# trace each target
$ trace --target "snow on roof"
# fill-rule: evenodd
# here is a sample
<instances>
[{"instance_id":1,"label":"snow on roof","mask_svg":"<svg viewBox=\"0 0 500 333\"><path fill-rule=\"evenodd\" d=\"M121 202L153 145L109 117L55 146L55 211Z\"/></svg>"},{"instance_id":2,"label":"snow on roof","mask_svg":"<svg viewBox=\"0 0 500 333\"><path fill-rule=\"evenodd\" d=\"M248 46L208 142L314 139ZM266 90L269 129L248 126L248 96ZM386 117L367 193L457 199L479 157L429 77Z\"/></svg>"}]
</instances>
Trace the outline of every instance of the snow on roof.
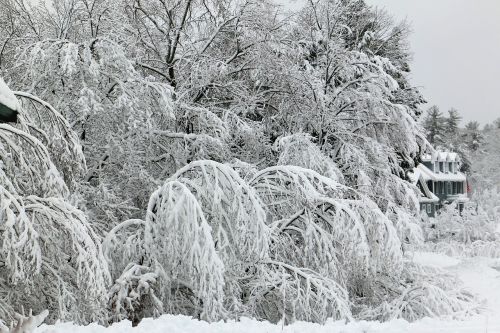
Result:
<instances>
[{"instance_id":1,"label":"snow on roof","mask_svg":"<svg viewBox=\"0 0 500 333\"><path fill-rule=\"evenodd\" d=\"M432 192L430 196L430 197L423 196L423 195L419 198L419 202L422 203L434 203L439 202L439 198L435 195Z\"/></svg>"},{"instance_id":2,"label":"snow on roof","mask_svg":"<svg viewBox=\"0 0 500 333\"><path fill-rule=\"evenodd\" d=\"M450 152L449 154L448 152L447 160L453 162L458 161L458 154L456 153Z\"/></svg>"},{"instance_id":3,"label":"snow on roof","mask_svg":"<svg viewBox=\"0 0 500 333\"><path fill-rule=\"evenodd\" d=\"M19 103L17 99L13 93L8 87L2 78L0 76L0 102L9 108L18 111L19 109Z\"/></svg>"},{"instance_id":4,"label":"snow on roof","mask_svg":"<svg viewBox=\"0 0 500 333\"><path fill-rule=\"evenodd\" d=\"M426 154L422 156L422 161L429 162L460 162L460 159L458 154L453 152L437 151L436 151L431 154Z\"/></svg>"},{"instance_id":5,"label":"snow on roof","mask_svg":"<svg viewBox=\"0 0 500 333\"><path fill-rule=\"evenodd\" d=\"M424 165L423 164L419 164L416 169L419 170L421 177L426 181L430 180L435 181L455 181L457 182L466 181L466 176L462 172L452 173L451 172L445 173L436 173L432 171Z\"/></svg>"},{"instance_id":6,"label":"snow on roof","mask_svg":"<svg viewBox=\"0 0 500 333\"><path fill-rule=\"evenodd\" d=\"M422 185L423 192L420 192L420 195L419 202L424 203L426 203L439 202L439 198L433 193L430 191L426 183L425 177L423 175L422 170L418 168L414 168L412 172L408 174L409 178L414 186L415 185L420 181L418 180L422 179L421 185Z\"/></svg>"}]
</instances>

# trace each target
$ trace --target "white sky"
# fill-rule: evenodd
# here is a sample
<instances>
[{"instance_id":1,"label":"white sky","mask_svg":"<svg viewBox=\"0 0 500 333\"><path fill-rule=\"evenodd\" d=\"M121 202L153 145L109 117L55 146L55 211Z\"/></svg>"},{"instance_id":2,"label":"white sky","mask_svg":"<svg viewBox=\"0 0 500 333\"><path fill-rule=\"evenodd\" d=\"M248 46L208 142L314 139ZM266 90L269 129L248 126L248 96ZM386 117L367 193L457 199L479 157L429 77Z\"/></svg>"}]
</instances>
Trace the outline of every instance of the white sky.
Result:
<instances>
[{"instance_id":1,"label":"white sky","mask_svg":"<svg viewBox=\"0 0 500 333\"><path fill-rule=\"evenodd\" d=\"M413 35L409 38L414 56L412 67L412 80L414 85L419 86L430 105L437 104L444 114L451 107L457 108L464 118L464 121L476 120L483 124L490 122L500 117L500 0L366 0L367 3L384 8L399 20L407 18L413 28ZM297 8L303 0L276 0L292 8Z\"/></svg>"}]
</instances>

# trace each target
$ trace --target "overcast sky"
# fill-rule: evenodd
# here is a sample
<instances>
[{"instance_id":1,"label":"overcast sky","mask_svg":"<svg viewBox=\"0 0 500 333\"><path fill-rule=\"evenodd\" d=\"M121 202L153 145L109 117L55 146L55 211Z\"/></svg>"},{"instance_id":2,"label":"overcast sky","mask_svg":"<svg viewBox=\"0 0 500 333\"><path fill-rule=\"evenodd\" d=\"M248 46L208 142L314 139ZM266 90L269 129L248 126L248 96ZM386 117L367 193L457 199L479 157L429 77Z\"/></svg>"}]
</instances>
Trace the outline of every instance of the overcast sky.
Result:
<instances>
[{"instance_id":1,"label":"overcast sky","mask_svg":"<svg viewBox=\"0 0 500 333\"><path fill-rule=\"evenodd\" d=\"M430 105L437 104L444 113L451 107L455 107L463 116L465 121L476 120L483 124L490 122L500 117L500 0L365 0L370 4L385 8L399 19L407 19L412 26L413 31L410 41L414 56L412 68L412 80L415 86L419 86ZM292 7L297 7L302 0L277 0Z\"/></svg>"}]
</instances>

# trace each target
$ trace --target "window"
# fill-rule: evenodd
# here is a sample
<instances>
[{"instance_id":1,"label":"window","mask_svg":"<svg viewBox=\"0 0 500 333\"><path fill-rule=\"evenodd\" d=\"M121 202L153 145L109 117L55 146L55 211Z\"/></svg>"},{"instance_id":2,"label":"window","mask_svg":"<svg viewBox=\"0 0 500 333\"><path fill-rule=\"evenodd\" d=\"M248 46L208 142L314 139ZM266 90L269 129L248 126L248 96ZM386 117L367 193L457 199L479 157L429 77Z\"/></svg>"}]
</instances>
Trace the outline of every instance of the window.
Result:
<instances>
[{"instance_id":1,"label":"window","mask_svg":"<svg viewBox=\"0 0 500 333\"><path fill-rule=\"evenodd\" d=\"M439 168L440 172L444 172L444 162L439 162Z\"/></svg>"},{"instance_id":2,"label":"window","mask_svg":"<svg viewBox=\"0 0 500 333\"><path fill-rule=\"evenodd\" d=\"M453 169L453 163L451 162L448 163L449 167L449 172L454 172Z\"/></svg>"},{"instance_id":3,"label":"window","mask_svg":"<svg viewBox=\"0 0 500 333\"><path fill-rule=\"evenodd\" d=\"M441 194L445 194L446 189L445 186L445 182L440 182L441 184Z\"/></svg>"},{"instance_id":4,"label":"window","mask_svg":"<svg viewBox=\"0 0 500 333\"><path fill-rule=\"evenodd\" d=\"M428 214L432 214L432 204L427 204L427 212Z\"/></svg>"},{"instance_id":5,"label":"window","mask_svg":"<svg viewBox=\"0 0 500 333\"><path fill-rule=\"evenodd\" d=\"M447 184L447 194L452 194L452 183L450 182L445 183Z\"/></svg>"},{"instance_id":6,"label":"window","mask_svg":"<svg viewBox=\"0 0 500 333\"><path fill-rule=\"evenodd\" d=\"M458 183L454 182L453 183L452 195L453 193L454 195L457 194L457 184Z\"/></svg>"}]
</instances>

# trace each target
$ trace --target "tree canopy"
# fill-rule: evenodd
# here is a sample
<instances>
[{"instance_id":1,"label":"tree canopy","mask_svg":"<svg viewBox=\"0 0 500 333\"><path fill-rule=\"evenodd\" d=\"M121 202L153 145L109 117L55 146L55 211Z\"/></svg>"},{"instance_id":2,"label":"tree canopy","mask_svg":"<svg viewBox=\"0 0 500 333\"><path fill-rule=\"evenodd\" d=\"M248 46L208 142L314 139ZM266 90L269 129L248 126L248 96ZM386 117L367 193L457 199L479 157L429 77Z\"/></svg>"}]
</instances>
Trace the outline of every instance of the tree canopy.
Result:
<instances>
[{"instance_id":1,"label":"tree canopy","mask_svg":"<svg viewBox=\"0 0 500 333\"><path fill-rule=\"evenodd\" d=\"M404 247L422 240L416 187L406 180L428 143L423 129L417 121L424 98L409 80L408 24L394 22L390 15L359 0L314 0L289 17L270 1L232 0L56 0L51 8L15 0L0 0L0 71L23 104L18 125L0 124L0 220L4 225L1 248L5 255L0 293L24 277L30 287L39 286L32 294L23 293L21 285L0 305L6 315L28 303L50 308L52 316L88 322L97 319L104 322L170 313L192 315L209 321L246 316L277 322L299 320L323 322L329 318L389 319L396 316L412 320L431 314L450 314L466 307L463 295L441 282L439 274L426 272L405 259ZM426 305L412 294L429 295L433 301ZM432 124L442 121L437 110Z\"/></svg>"}]
</instances>

